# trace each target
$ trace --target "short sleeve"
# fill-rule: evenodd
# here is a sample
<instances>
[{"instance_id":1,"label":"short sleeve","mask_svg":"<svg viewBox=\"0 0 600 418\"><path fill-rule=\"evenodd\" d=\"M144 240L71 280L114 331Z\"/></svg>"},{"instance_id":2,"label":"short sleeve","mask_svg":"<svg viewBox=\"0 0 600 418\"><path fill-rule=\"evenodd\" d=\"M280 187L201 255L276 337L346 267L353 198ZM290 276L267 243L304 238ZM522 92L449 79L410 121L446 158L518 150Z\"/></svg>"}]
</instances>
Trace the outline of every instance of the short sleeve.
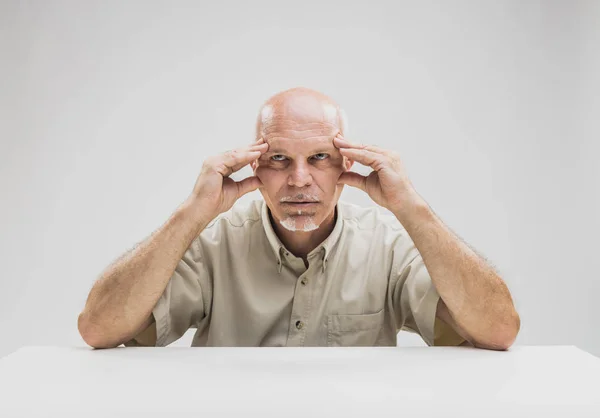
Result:
<instances>
[{"instance_id":1,"label":"short sleeve","mask_svg":"<svg viewBox=\"0 0 600 418\"><path fill-rule=\"evenodd\" d=\"M437 317L437 306L440 296L429 274L422 257L408 236L402 238L404 242L394 250L394 267L392 271L392 301L397 331L404 330L419 334L428 346L457 345L465 341L455 330Z\"/></svg>"},{"instance_id":2,"label":"short sleeve","mask_svg":"<svg viewBox=\"0 0 600 418\"><path fill-rule=\"evenodd\" d=\"M208 273L202 255L201 246L198 239L195 239L180 260L163 293L159 299L152 312L156 322L156 347L162 347L167 346L182 337L188 329L195 326L205 317L209 295L209 286ZM123 344L127 346L141 346L136 340L133 339Z\"/></svg>"}]
</instances>

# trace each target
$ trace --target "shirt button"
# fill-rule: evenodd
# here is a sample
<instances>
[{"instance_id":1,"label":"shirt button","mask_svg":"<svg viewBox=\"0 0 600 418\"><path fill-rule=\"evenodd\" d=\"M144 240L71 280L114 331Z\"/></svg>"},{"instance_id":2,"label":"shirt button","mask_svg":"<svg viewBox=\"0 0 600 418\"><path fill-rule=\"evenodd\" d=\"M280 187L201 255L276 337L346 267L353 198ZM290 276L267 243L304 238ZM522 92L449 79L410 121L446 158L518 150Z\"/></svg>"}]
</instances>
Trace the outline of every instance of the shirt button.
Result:
<instances>
[{"instance_id":1,"label":"shirt button","mask_svg":"<svg viewBox=\"0 0 600 418\"><path fill-rule=\"evenodd\" d=\"M298 330L302 329L304 327L304 323L301 321L297 321L295 325Z\"/></svg>"},{"instance_id":2,"label":"shirt button","mask_svg":"<svg viewBox=\"0 0 600 418\"><path fill-rule=\"evenodd\" d=\"M303 278L301 281L301 284L304 286L306 286L308 281L307 278Z\"/></svg>"}]
</instances>

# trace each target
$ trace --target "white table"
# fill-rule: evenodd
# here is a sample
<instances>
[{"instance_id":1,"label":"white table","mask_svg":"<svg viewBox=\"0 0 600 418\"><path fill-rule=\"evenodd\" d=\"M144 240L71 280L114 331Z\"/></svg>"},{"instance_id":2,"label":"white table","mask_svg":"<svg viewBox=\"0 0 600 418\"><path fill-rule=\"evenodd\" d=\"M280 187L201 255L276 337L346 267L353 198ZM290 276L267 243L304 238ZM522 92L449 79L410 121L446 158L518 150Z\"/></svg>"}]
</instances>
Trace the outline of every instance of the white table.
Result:
<instances>
[{"instance_id":1,"label":"white table","mask_svg":"<svg viewBox=\"0 0 600 418\"><path fill-rule=\"evenodd\" d=\"M85 347L24 347L0 360L0 417L101 417L240 417L374 417L381 416L410 417L491 417L541 416L600 417L600 359L573 346L516 346L505 352L501 352L462 347L310 348L123 348L96 350Z\"/></svg>"}]
</instances>

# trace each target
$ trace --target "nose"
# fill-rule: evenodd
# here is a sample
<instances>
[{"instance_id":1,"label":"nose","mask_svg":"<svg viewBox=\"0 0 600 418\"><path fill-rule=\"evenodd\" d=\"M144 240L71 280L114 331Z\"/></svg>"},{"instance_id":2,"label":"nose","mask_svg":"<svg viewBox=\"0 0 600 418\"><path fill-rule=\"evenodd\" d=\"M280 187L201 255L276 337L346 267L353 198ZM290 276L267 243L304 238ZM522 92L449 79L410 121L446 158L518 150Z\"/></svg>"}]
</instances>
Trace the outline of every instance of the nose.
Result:
<instances>
[{"instance_id":1,"label":"nose","mask_svg":"<svg viewBox=\"0 0 600 418\"><path fill-rule=\"evenodd\" d=\"M291 172L288 178L288 185L293 187L300 188L311 185L313 180L307 163L300 161L302 162L295 162L291 168Z\"/></svg>"}]
</instances>

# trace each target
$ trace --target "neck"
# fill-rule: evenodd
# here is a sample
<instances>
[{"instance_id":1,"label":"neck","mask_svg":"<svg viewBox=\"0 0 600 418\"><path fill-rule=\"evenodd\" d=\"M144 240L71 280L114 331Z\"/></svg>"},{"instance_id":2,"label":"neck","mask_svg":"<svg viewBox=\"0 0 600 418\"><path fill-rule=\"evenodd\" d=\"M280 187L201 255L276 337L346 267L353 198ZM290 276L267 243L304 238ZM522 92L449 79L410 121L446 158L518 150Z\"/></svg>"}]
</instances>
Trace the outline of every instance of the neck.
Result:
<instances>
[{"instance_id":1,"label":"neck","mask_svg":"<svg viewBox=\"0 0 600 418\"><path fill-rule=\"evenodd\" d=\"M297 257L302 257L306 262L307 255L326 239L334 229L337 217L337 211L334 207L334 209L319 226L316 230L307 232L301 231L290 231L286 229L273 219L269 209L269 217L274 230L284 246Z\"/></svg>"}]
</instances>

